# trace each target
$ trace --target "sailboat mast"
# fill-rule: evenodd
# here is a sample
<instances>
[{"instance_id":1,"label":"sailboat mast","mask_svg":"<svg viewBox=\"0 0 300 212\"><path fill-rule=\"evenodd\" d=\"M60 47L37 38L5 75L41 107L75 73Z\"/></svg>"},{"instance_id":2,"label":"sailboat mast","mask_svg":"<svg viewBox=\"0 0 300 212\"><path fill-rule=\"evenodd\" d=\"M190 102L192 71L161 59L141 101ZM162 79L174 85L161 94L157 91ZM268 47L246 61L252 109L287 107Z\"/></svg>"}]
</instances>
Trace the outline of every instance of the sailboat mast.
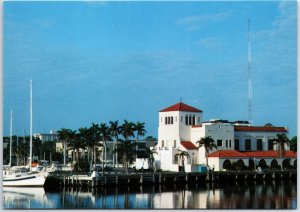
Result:
<instances>
[{"instance_id":1,"label":"sailboat mast","mask_svg":"<svg viewBox=\"0 0 300 212\"><path fill-rule=\"evenodd\" d=\"M30 80L30 163L29 165L30 169L30 173L32 170L32 80Z\"/></svg>"},{"instance_id":2,"label":"sailboat mast","mask_svg":"<svg viewBox=\"0 0 300 212\"><path fill-rule=\"evenodd\" d=\"M11 168L12 162L12 109L10 112L10 152L9 165Z\"/></svg>"}]
</instances>

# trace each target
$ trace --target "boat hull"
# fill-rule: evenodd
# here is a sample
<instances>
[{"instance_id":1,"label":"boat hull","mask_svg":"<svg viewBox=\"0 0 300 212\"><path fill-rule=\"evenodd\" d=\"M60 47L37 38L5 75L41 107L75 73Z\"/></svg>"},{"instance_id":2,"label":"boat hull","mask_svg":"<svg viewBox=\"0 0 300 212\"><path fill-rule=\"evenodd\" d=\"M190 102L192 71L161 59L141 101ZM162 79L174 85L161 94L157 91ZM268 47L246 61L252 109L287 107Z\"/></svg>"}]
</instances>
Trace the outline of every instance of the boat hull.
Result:
<instances>
[{"instance_id":1,"label":"boat hull","mask_svg":"<svg viewBox=\"0 0 300 212\"><path fill-rule=\"evenodd\" d=\"M34 174L30 175L17 177L4 177L3 182L3 186L6 187L43 187L45 183L46 178L44 175L38 174Z\"/></svg>"}]
</instances>

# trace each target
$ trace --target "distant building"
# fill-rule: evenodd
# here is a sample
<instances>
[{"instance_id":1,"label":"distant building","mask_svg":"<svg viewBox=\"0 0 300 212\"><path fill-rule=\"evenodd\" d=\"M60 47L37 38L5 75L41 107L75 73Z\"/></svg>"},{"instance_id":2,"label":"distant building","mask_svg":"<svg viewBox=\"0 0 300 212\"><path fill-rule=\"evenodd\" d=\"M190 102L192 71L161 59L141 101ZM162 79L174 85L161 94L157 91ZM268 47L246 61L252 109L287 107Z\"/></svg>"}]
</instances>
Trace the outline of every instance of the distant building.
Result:
<instances>
[{"instance_id":1,"label":"distant building","mask_svg":"<svg viewBox=\"0 0 300 212\"><path fill-rule=\"evenodd\" d=\"M199 170L199 166L205 166L206 162L205 151L204 147L197 149L197 141L204 137L210 136L216 141L217 148L209 152L208 159L208 163L210 168L214 167L214 170L219 171L226 170L234 164L250 167L267 166L271 167L280 166L284 163L289 163L294 164L296 160L296 154L290 150L286 145L286 154L283 159L278 158L276 151L278 147L272 143L277 134L288 134L288 129L283 127L252 126L246 121L242 121L230 122L226 120L216 119L203 122L203 111L180 102L176 104L159 111L158 144L154 147L158 153L154 155L156 168L164 170L174 171L178 171L181 161L175 156L178 150L185 151L190 155L184 160L185 171L189 172Z\"/></svg>"},{"instance_id":2,"label":"distant building","mask_svg":"<svg viewBox=\"0 0 300 212\"><path fill-rule=\"evenodd\" d=\"M32 135L36 138L39 138L42 142L51 141L58 141L58 133L56 131L52 131L51 129L50 133L36 133Z\"/></svg>"}]
</instances>

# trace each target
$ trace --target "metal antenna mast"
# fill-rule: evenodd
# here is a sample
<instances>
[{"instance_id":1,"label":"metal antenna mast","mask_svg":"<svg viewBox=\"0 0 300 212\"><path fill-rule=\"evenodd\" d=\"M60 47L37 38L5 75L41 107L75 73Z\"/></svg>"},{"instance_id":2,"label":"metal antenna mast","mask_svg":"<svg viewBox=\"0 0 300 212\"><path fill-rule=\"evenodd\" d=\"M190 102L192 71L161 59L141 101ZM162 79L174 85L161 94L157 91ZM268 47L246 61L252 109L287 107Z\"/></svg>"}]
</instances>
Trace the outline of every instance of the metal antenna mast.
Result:
<instances>
[{"instance_id":1,"label":"metal antenna mast","mask_svg":"<svg viewBox=\"0 0 300 212\"><path fill-rule=\"evenodd\" d=\"M253 125L252 110L252 81L251 58L251 44L250 27L250 19L248 19L248 109L249 117L248 117L250 125Z\"/></svg>"}]
</instances>

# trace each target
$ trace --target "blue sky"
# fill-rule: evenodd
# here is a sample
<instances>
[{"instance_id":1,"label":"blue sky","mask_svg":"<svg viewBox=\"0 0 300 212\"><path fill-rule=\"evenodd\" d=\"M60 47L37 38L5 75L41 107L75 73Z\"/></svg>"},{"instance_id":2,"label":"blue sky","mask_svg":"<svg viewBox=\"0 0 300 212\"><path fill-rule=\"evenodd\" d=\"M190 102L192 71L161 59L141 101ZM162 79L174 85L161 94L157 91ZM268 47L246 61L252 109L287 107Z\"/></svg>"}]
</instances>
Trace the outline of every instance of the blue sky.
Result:
<instances>
[{"instance_id":1,"label":"blue sky","mask_svg":"<svg viewBox=\"0 0 300 212\"><path fill-rule=\"evenodd\" d=\"M277 126L288 126L291 136L296 135L297 111L297 87L296 48L297 44L296 23L297 19L296 2L195 2L4 2L4 135L9 135L9 122L10 110L13 109L13 131L23 135L24 128L29 133L29 80L33 79L33 132L47 132L64 127L74 129L81 127L88 127L93 123L107 123L111 120L144 122L149 135L157 137L158 111L178 102L180 97L188 104L204 111L204 119L220 118L231 120L248 120L247 43L247 19L251 18L252 52L253 107L254 125L263 125L269 122Z\"/></svg>"}]
</instances>

